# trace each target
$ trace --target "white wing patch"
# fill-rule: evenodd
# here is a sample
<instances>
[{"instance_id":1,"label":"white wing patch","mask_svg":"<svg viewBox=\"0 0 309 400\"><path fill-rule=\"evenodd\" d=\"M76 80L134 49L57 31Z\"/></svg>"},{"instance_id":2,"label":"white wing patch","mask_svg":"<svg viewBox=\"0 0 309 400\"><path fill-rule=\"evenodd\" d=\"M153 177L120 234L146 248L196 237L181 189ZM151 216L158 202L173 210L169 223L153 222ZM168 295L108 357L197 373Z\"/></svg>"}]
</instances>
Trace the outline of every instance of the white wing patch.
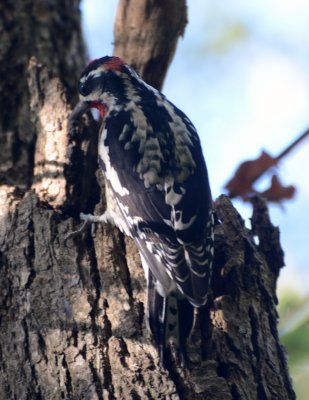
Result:
<instances>
[{"instance_id":1,"label":"white wing patch","mask_svg":"<svg viewBox=\"0 0 309 400\"><path fill-rule=\"evenodd\" d=\"M197 217L196 215L192 216L190 220L186 223L182 221L183 212L178 210L175 210L172 206L171 216L170 220L168 220L164 219L164 222L175 230L179 231L188 229L195 221ZM181 240L178 238L177 240L181 243Z\"/></svg>"},{"instance_id":2,"label":"white wing patch","mask_svg":"<svg viewBox=\"0 0 309 400\"><path fill-rule=\"evenodd\" d=\"M98 150L99 155L101 158L105 166L106 171L105 172L105 176L106 176L115 192L121 196L129 195L129 192L127 188L123 187L123 186L120 181L117 172L114 167L113 168L110 161L109 152L109 147L104 145L104 142L106 138L107 134L107 130L104 128L100 136Z\"/></svg>"},{"instance_id":3,"label":"white wing patch","mask_svg":"<svg viewBox=\"0 0 309 400\"><path fill-rule=\"evenodd\" d=\"M135 129L135 130L132 136L131 141L132 143L136 142L140 142L139 152L142 152L143 149L147 138L147 120L145 115L141 107L132 101L131 101L125 106L124 110L127 112L130 112L131 116L131 120Z\"/></svg>"},{"instance_id":4,"label":"white wing patch","mask_svg":"<svg viewBox=\"0 0 309 400\"><path fill-rule=\"evenodd\" d=\"M181 193L179 193L175 192L174 185L174 180L170 177L166 178L164 184L165 198L165 202L172 207L178 204L186 193L186 189L180 185L179 189Z\"/></svg>"},{"instance_id":5,"label":"white wing patch","mask_svg":"<svg viewBox=\"0 0 309 400\"><path fill-rule=\"evenodd\" d=\"M160 146L158 139L154 137L150 137L146 142L143 149L142 156L137 166L136 170L140 178L144 180L144 184L147 189L154 184L162 184L162 177L159 176L162 168L161 164L164 159Z\"/></svg>"}]
</instances>

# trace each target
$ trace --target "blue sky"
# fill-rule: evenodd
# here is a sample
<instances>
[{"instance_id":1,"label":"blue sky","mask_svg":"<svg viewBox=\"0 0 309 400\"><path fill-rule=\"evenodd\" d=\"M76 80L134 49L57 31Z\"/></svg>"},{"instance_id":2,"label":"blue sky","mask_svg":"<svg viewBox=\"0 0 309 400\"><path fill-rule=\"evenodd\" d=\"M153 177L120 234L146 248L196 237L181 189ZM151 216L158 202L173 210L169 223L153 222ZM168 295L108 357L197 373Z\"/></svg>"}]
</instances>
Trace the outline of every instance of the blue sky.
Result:
<instances>
[{"instance_id":1,"label":"blue sky","mask_svg":"<svg viewBox=\"0 0 309 400\"><path fill-rule=\"evenodd\" d=\"M189 21L184 37L180 39L176 54L168 73L163 90L166 96L188 115L198 130L209 172L212 190L214 198L224 191L224 185L240 162L257 157L264 148L275 156L296 137L309 127L309 3L304 0L235 0L228 2L221 0L188 0ZM279 175L285 185L294 184L298 189L295 199L284 203L283 208L276 205L270 205L272 222L280 227L282 245L285 252L286 267L282 272L279 284L281 288L289 286L303 293L309 293L308 247L309 243L309 179L309 140L299 146L280 164ZM118 1L99 2L94 0L84 0L82 4L84 30L90 58L113 54L113 23ZM244 218L249 219L252 208L239 201L233 202ZM258 186L264 190L269 181L265 177Z\"/></svg>"}]
</instances>

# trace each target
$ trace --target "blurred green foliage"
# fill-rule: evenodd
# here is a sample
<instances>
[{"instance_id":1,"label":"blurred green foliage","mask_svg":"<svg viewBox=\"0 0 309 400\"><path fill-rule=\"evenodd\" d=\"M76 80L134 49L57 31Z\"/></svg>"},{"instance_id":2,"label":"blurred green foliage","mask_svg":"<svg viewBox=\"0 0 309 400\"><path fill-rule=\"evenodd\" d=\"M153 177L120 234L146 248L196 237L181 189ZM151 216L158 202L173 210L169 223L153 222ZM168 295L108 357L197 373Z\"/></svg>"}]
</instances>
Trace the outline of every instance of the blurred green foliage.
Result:
<instances>
[{"instance_id":1,"label":"blurred green foliage","mask_svg":"<svg viewBox=\"0 0 309 400\"><path fill-rule=\"evenodd\" d=\"M278 310L280 317L279 330L281 342L286 348L288 355L288 359L290 371L293 380L293 384L298 400L307 400L309 397L308 392L309 394L309 296L303 297L297 293L291 290L285 290L280 294L280 298Z\"/></svg>"},{"instance_id":2,"label":"blurred green foliage","mask_svg":"<svg viewBox=\"0 0 309 400\"><path fill-rule=\"evenodd\" d=\"M250 34L249 30L244 24L239 21L233 21L235 22L230 22L222 29L220 29L214 32L213 33L206 42L203 49L204 52L209 54L210 53L224 54L229 51L232 46L241 42L245 39L247 39Z\"/></svg>"}]
</instances>

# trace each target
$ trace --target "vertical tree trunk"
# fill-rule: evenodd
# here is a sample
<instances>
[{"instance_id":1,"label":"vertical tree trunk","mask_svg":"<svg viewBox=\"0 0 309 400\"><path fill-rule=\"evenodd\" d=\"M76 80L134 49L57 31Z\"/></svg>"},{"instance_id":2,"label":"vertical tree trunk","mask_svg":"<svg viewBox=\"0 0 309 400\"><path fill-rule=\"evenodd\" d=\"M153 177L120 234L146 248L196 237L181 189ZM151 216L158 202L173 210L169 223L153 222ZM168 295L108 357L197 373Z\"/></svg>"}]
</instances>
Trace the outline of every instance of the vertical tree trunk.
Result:
<instances>
[{"instance_id":1,"label":"vertical tree trunk","mask_svg":"<svg viewBox=\"0 0 309 400\"><path fill-rule=\"evenodd\" d=\"M30 97L27 82L27 67L30 56L35 56L51 70L61 81L65 87L70 98L76 100L77 96L75 88L79 72L83 68L85 61L85 51L81 34L79 4L79 0L56 0L51 2L36 0L5 0L0 3L0 30L1 34L0 55L0 93L0 143L1 147L0 162L0 177L7 182L27 188L31 182L34 148L37 131L29 117Z\"/></svg>"},{"instance_id":2,"label":"vertical tree trunk","mask_svg":"<svg viewBox=\"0 0 309 400\"><path fill-rule=\"evenodd\" d=\"M99 214L104 208L104 183L96 163L97 123L88 115L68 126L68 116L75 99L74 88L85 60L80 28L78 1L47 2L16 0L0 6L0 26L4 32L0 55L1 61L0 69L7 79L1 83L1 143L8 153L1 152L2 184L0 188L0 399L206 399L295 399L288 372L285 355L277 336L276 283L283 259L278 230L271 225L265 204L260 199L255 199L251 230L246 229L241 218L226 197L220 197L215 206L219 221L215 233L216 252L211 302L199 312L196 327L188 346L192 364L189 369L182 369L175 361L170 371L162 370L144 321L145 281L134 243L109 226L95 226L95 236L88 232L64 243L65 235L76 228L78 212L94 211ZM115 53L132 63L147 80L157 87L161 86L179 36L183 33L186 21L185 1L120 1L115 26Z\"/></svg>"},{"instance_id":3,"label":"vertical tree trunk","mask_svg":"<svg viewBox=\"0 0 309 400\"><path fill-rule=\"evenodd\" d=\"M114 54L121 57L128 63L138 71L145 81L158 89L162 88L163 82L169 65L174 55L179 37L183 35L187 21L187 13L185 0L151 1L153 0L120 0L116 15L114 29L114 37L115 41Z\"/></svg>"}]
</instances>

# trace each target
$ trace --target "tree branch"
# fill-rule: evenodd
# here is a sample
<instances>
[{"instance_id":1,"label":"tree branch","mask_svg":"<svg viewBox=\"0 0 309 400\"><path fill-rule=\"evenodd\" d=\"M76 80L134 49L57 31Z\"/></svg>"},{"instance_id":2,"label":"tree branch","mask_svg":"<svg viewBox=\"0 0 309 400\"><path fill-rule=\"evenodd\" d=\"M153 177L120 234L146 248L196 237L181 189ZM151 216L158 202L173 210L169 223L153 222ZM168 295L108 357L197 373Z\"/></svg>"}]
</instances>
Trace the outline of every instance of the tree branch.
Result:
<instances>
[{"instance_id":1,"label":"tree branch","mask_svg":"<svg viewBox=\"0 0 309 400\"><path fill-rule=\"evenodd\" d=\"M162 88L163 82L169 65L173 58L179 37L183 35L185 27L187 23L187 9L185 0L167 0L163 1L143 0L120 0L117 11L114 28L114 38L115 42L114 55L121 57L137 71L138 71L145 81L158 89Z\"/></svg>"}]
</instances>

